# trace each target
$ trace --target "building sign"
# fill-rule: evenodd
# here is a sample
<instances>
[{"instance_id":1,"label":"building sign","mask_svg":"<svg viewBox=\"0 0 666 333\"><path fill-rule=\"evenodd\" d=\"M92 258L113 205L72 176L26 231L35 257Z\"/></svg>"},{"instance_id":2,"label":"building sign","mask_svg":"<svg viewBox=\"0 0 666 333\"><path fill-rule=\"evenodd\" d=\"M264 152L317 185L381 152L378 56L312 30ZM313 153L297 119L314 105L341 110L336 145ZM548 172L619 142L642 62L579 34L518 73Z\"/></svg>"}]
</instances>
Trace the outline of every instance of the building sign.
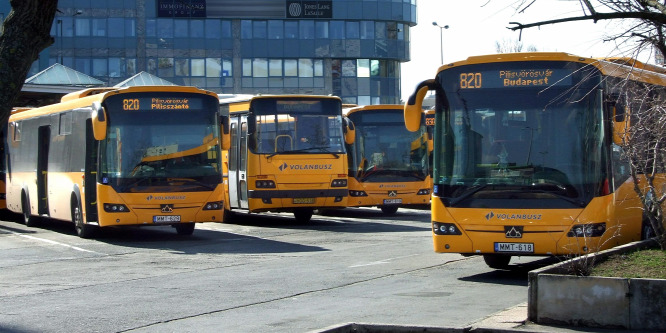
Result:
<instances>
[{"instance_id":1,"label":"building sign","mask_svg":"<svg viewBox=\"0 0 666 333\"><path fill-rule=\"evenodd\" d=\"M158 17L206 17L206 0L158 0L157 5L158 6L157 11Z\"/></svg>"},{"instance_id":2,"label":"building sign","mask_svg":"<svg viewBox=\"0 0 666 333\"><path fill-rule=\"evenodd\" d=\"M288 0L286 3L286 18L298 18L321 19L328 19L332 18L332 1L304 1Z\"/></svg>"}]
</instances>

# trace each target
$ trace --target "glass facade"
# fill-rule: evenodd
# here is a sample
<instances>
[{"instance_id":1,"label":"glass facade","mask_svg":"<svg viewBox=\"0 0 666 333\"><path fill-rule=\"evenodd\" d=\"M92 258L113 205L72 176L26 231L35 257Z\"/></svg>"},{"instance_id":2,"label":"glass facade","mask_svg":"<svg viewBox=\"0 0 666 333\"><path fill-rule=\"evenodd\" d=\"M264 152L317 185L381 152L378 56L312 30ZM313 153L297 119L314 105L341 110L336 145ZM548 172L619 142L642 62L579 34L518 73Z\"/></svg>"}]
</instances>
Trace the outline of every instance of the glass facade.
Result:
<instances>
[{"instance_id":1,"label":"glass facade","mask_svg":"<svg viewBox=\"0 0 666 333\"><path fill-rule=\"evenodd\" d=\"M144 70L179 85L191 85L221 93L251 94L263 93L331 94L342 97L345 103L363 104L398 103L400 98L400 64L409 60L409 28L416 23L416 0L336 0L324 1L258 0L231 1L217 0L120 0L116 1L60 0L52 31L55 41L32 67L31 75L55 63L60 63L113 85Z\"/></svg>"}]
</instances>

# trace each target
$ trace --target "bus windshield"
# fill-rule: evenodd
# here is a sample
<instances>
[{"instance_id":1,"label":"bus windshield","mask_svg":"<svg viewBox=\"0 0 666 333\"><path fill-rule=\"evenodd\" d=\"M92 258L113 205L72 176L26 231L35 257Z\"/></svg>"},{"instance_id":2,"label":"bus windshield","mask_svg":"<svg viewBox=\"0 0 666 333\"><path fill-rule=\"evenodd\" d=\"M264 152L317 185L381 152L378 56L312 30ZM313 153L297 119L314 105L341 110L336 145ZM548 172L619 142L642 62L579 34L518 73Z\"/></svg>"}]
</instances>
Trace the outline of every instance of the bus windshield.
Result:
<instances>
[{"instance_id":1,"label":"bus windshield","mask_svg":"<svg viewBox=\"0 0 666 333\"><path fill-rule=\"evenodd\" d=\"M372 110L350 113L349 117L356 127L356 140L352 148L351 175L362 181L375 182L392 182L424 180L428 173L428 152L426 131L424 125L417 132L411 132L405 129L402 109L397 110Z\"/></svg>"},{"instance_id":2,"label":"bus windshield","mask_svg":"<svg viewBox=\"0 0 666 333\"><path fill-rule=\"evenodd\" d=\"M602 191L607 174L606 164L607 152L603 149L604 137L603 111L600 92L594 88L578 86L542 88L460 89L454 92L446 92L450 110L446 114L441 107L437 110L436 119L440 133L436 133L435 151L439 151L438 158L434 163L434 182L437 194L445 200L449 206L465 207L482 205L488 207L503 200L502 206L507 208L507 199L554 199L531 201L543 208L581 207ZM529 200L512 200L515 207L529 208Z\"/></svg>"},{"instance_id":3,"label":"bus windshield","mask_svg":"<svg viewBox=\"0 0 666 333\"><path fill-rule=\"evenodd\" d=\"M251 143L250 148L254 153L263 154L297 153L316 154L328 153L337 154L344 153L341 110L339 100L277 100L269 99L253 101L252 110L256 116L256 130L249 139Z\"/></svg>"},{"instance_id":4,"label":"bus windshield","mask_svg":"<svg viewBox=\"0 0 666 333\"><path fill-rule=\"evenodd\" d=\"M213 98L211 103L204 103L199 108L180 110L157 111L135 110L119 110L108 105L113 105L112 97L107 100L107 112L109 119L109 125L106 139L100 142L100 183L112 185L117 192L163 192L208 191L213 189L221 182L220 157L218 153L219 147L219 126L216 120L217 103ZM195 106L194 96L188 102Z\"/></svg>"}]
</instances>

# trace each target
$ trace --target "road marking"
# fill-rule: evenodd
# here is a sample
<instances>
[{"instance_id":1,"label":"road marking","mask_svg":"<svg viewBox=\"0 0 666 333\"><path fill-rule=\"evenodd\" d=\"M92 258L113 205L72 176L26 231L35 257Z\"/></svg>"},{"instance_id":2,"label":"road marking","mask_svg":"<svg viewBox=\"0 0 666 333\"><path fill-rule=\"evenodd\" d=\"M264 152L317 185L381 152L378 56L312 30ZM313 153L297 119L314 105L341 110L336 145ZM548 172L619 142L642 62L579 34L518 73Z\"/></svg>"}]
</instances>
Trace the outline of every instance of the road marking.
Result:
<instances>
[{"instance_id":1,"label":"road marking","mask_svg":"<svg viewBox=\"0 0 666 333\"><path fill-rule=\"evenodd\" d=\"M103 255L107 255L105 254L94 251L85 249L71 245L55 241L37 237L27 235L17 232L0 227L0 229L1 229L11 234L32 240L40 241L54 245L64 246L65 247L78 251L82 252L98 254Z\"/></svg>"},{"instance_id":2,"label":"road marking","mask_svg":"<svg viewBox=\"0 0 666 333\"><path fill-rule=\"evenodd\" d=\"M383 260L371 262L363 264L360 264L349 266L349 268L353 268L369 266L377 265L386 264L390 263L390 261L398 259L401 259L416 256L419 254L413 254L411 255L403 256L385 259Z\"/></svg>"}]
</instances>

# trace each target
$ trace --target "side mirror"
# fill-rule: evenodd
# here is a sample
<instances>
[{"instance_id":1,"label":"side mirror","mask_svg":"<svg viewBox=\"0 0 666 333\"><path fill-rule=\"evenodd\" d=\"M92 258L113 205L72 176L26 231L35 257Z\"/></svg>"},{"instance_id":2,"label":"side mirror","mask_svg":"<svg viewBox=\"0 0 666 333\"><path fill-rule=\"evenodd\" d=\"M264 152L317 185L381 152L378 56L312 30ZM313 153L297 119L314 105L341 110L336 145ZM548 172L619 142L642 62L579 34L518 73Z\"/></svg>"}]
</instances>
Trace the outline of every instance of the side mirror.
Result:
<instances>
[{"instance_id":1,"label":"side mirror","mask_svg":"<svg viewBox=\"0 0 666 333\"><path fill-rule=\"evenodd\" d=\"M253 134L256 132L256 115L252 114L247 116L247 133L248 135Z\"/></svg>"},{"instance_id":2,"label":"side mirror","mask_svg":"<svg viewBox=\"0 0 666 333\"><path fill-rule=\"evenodd\" d=\"M229 116L222 116L220 117L221 127L221 148L222 150L226 150L230 149L231 142L230 141L230 121Z\"/></svg>"},{"instance_id":3,"label":"side mirror","mask_svg":"<svg viewBox=\"0 0 666 333\"><path fill-rule=\"evenodd\" d=\"M406 129L412 132L417 131L421 125L421 119L423 112L422 107L422 103L428 91L434 88L435 80L431 79L422 82L417 86L415 91L409 98L404 107L404 117Z\"/></svg>"},{"instance_id":4,"label":"side mirror","mask_svg":"<svg viewBox=\"0 0 666 333\"><path fill-rule=\"evenodd\" d=\"M353 123L349 118L345 117L343 119L343 125L344 139L346 144L350 145L354 143L355 141L355 127Z\"/></svg>"},{"instance_id":5,"label":"side mirror","mask_svg":"<svg viewBox=\"0 0 666 333\"><path fill-rule=\"evenodd\" d=\"M99 102L94 102L92 106L93 110L92 117L92 123L93 135L96 140L100 141L106 139L107 125L107 117L104 109Z\"/></svg>"}]
</instances>

